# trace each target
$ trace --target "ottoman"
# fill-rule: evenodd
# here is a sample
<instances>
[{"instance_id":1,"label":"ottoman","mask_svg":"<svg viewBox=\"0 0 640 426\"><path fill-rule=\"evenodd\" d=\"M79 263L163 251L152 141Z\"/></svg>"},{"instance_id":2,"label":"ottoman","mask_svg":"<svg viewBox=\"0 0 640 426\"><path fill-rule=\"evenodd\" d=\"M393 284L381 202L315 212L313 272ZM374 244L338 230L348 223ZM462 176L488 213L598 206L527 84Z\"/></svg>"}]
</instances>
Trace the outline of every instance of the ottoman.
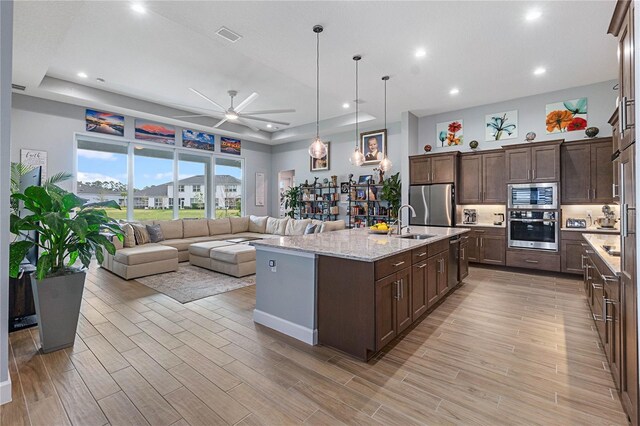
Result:
<instances>
[{"instance_id":1,"label":"ottoman","mask_svg":"<svg viewBox=\"0 0 640 426\"><path fill-rule=\"evenodd\" d=\"M256 252L254 247L243 244L236 244L232 245L212 248L210 251L211 265L210 269L219 272L237 277L255 274L256 270Z\"/></svg>"},{"instance_id":2,"label":"ottoman","mask_svg":"<svg viewBox=\"0 0 640 426\"><path fill-rule=\"evenodd\" d=\"M234 245L234 244L229 242L223 241L206 241L208 242L195 243L190 245L188 249L189 253L189 261L191 265L193 265L208 269L211 269L211 262L210 253L211 249Z\"/></svg>"}]
</instances>

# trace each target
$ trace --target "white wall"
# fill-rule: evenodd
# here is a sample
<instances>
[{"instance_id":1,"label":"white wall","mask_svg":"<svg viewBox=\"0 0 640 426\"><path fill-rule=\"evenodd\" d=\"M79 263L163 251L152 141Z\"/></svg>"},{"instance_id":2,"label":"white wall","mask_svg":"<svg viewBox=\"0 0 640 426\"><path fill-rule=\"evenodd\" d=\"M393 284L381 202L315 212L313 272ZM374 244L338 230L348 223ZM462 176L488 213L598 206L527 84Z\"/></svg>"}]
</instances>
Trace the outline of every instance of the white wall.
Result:
<instances>
[{"instance_id":1,"label":"white wall","mask_svg":"<svg viewBox=\"0 0 640 426\"><path fill-rule=\"evenodd\" d=\"M13 93L11 140L11 161L20 162L20 149L26 148L47 151L48 155L48 175L64 171L72 171L74 166L73 149L73 133L78 132L85 132L85 107L72 105ZM255 172L264 172L269 183L271 174L271 146L242 140L242 156L245 160L245 186L242 191L246 194L244 207L246 214L266 215L269 211L271 198L268 193L265 207L255 207ZM125 134L123 139L134 139L134 117L125 116ZM181 128L176 127L176 145L181 144ZM219 137L216 137L216 148L219 152ZM71 189L69 182L65 188ZM268 186L268 192L272 187Z\"/></svg>"},{"instance_id":2,"label":"white wall","mask_svg":"<svg viewBox=\"0 0 640 426\"><path fill-rule=\"evenodd\" d=\"M545 108L546 104L584 97L588 97L588 126L597 126L600 130L599 136L611 136L611 128L608 122L616 107L617 90L612 90L617 81L608 81L599 83L531 96L498 103L485 105L419 118L419 136L417 145L412 145L410 154L419 154L424 153L423 147L427 144L432 145L434 151L456 150L465 151L470 150L468 143L475 138L479 143L478 150L499 148L504 145L522 143L527 132L532 131L537 134L535 141L540 141L558 139L573 140L585 138L584 131L579 131L551 134L546 133L545 119L546 115ZM517 139L506 139L499 141L485 141L485 115L518 109L518 117L519 133ZM436 135L436 123L462 118L464 127L464 145L452 147L438 147L438 142ZM459 96L465 96L462 92Z\"/></svg>"},{"instance_id":3,"label":"white wall","mask_svg":"<svg viewBox=\"0 0 640 426\"><path fill-rule=\"evenodd\" d=\"M320 182L325 178L330 179L332 175L336 175L338 183L348 181L348 174L353 173L357 181L359 175L372 175L374 166L367 166L355 167L350 164L349 158L355 147L355 131L333 135L322 140L331 142L330 151L330 170L321 172L311 172L308 148L312 140L305 140L274 146L272 150L272 161L271 168L273 172L273 176L270 182L270 192L274 198L271 203L270 215L275 217L279 216L279 194L277 176L278 172L283 171L295 170L295 183L300 184L308 180L311 184L317 176ZM388 126L387 154L393 164L393 168L388 176L401 170L401 160L403 155L399 123L393 123ZM340 203L340 218L345 219L347 205ZM363 132L377 130L373 128L359 130Z\"/></svg>"}]
</instances>

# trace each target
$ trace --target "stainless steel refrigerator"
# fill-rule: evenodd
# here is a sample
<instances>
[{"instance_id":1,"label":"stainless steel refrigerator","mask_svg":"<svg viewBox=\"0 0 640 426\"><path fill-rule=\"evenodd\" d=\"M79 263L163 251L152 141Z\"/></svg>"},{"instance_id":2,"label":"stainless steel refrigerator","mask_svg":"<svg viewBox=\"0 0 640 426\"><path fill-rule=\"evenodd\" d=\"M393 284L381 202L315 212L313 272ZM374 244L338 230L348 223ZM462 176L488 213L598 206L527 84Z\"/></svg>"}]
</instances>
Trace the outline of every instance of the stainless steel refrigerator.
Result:
<instances>
[{"instance_id":1,"label":"stainless steel refrigerator","mask_svg":"<svg viewBox=\"0 0 640 426\"><path fill-rule=\"evenodd\" d=\"M415 217L410 217L410 225L423 226L446 226L451 227L455 226L455 207L454 188L453 184L436 184L432 185L412 185L409 189L409 203L414 209L416 213Z\"/></svg>"}]
</instances>

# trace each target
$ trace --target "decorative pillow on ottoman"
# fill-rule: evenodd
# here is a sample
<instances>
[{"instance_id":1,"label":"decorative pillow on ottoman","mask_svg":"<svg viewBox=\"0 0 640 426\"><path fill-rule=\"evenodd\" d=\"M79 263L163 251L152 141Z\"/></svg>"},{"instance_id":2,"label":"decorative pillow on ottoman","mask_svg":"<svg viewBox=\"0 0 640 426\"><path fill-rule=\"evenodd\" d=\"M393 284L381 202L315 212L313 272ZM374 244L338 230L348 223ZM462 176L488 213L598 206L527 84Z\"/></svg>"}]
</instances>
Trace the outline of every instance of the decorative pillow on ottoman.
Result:
<instances>
[{"instance_id":1,"label":"decorative pillow on ottoman","mask_svg":"<svg viewBox=\"0 0 640 426\"><path fill-rule=\"evenodd\" d=\"M165 239L162 230L159 224L155 225L147 225L146 228L150 238L150 242L155 243L166 240Z\"/></svg>"}]
</instances>

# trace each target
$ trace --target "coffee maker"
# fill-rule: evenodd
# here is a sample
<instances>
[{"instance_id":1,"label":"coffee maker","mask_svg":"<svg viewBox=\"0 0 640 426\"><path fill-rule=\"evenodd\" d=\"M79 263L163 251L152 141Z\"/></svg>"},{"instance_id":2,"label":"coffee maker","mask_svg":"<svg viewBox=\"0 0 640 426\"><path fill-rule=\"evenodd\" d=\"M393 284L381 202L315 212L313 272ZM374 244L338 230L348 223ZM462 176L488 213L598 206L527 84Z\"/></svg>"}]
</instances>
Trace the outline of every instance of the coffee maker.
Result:
<instances>
[{"instance_id":1,"label":"coffee maker","mask_svg":"<svg viewBox=\"0 0 640 426\"><path fill-rule=\"evenodd\" d=\"M475 209L463 209L463 224L477 224L477 210Z\"/></svg>"},{"instance_id":2,"label":"coffee maker","mask_svg":"<svg viewBox=\"0 0 640 426\"><path fill-rule=\"evenodd\" d=\"M505 215L502 213L494 213L494 220L493 224L497 226L500 226L504 223L505 219Z\"/></svg>"}]
</instances>

